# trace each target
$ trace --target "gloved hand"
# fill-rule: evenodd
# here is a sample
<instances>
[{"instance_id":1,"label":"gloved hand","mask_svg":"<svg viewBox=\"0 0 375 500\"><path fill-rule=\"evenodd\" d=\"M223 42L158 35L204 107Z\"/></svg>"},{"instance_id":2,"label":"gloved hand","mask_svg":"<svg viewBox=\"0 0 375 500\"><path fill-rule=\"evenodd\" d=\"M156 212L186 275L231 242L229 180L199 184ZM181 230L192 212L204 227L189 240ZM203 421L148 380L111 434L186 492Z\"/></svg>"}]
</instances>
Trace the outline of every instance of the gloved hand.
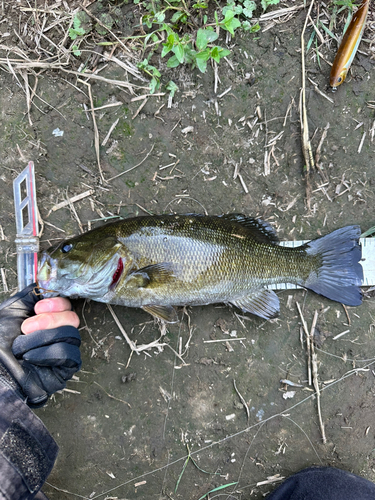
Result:
<instances>
[{"instance_id":1,"label":"gloved hand","mask_svg":"<svg viewBox=\"0 0 375 500\"><path fill-rule=\"evenodd\" d=\"M42 299L34 293L35 283L18 293L0 305L0 363L19 385L21 394L26 397L27 405L34 407L43 405L47 400L50 394L65 387L67 381L74 373L80 369L81 361L79 348L80 344L80 336L76 327L67 325L49 329L36 330L26 335L21 335L21 326L25 319L34 316L34 305Z\"/></svg>"}]
</instances>

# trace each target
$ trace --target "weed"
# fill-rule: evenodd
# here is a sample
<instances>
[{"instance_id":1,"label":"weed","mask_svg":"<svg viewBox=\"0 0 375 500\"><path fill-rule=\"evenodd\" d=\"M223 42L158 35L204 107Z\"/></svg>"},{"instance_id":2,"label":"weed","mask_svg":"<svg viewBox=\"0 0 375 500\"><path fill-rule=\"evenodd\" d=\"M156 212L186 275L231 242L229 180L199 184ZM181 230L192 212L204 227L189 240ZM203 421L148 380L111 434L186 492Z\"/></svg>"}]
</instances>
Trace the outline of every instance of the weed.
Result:
<instances>
[{"instance_id":1,"label":"weed","mask_svg":"<svg viewBox=\"0 0 375 500\"><path fill-rule=\"evenodd\" d=\"M162 58L167 58L166 64L168 68L175 68L181 65L189 65L193 68L197 68L200 72L205 73L209 62L220 63L221 59L229 55L231 50L215 44L219 37L220 30L226 31L233 37L239 29L253 33L257 32L260 28L259 24L250 22L255 10L259 7L264 11L271 5L277 4L281 0L258 0L258 4L253 0L227 0L226 5L220 5L217 1L217 10L208 9L208 0L198 0L192 5L184 0L133 0L134 5L139 5L141 12L141 34L127 38L133 42L132 47L140 50L141 58L138 67L150 77L150 93L157 91L161 84L161 71L150 62L153 55L158 51ZM82 37L88 34L93 28L98 34L105 35L106 30L100 25L90 26L85 12L77 12L74 17L73 26L69 31L70 38L78 42L72 46L73 54L77 56L81 54L79 47ZM108 29L112 28L113 20L109 14L101 14L101 21ZM171 100L178 87L172 82L168 82L167 88ZM336 0L348 3L351 0ZM101 41L100 46L108 43Z\"/></svg>"}]
</instances>

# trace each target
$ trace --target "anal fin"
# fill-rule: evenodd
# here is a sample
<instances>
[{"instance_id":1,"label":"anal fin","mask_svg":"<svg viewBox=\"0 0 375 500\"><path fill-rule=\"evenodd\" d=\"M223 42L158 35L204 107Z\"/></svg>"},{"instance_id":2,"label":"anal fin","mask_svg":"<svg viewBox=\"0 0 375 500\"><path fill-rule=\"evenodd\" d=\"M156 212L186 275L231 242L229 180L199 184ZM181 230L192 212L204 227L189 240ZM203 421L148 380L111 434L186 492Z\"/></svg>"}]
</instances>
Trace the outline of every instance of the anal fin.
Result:
<instances>
[{"instance_id":1,"label":"anal fin","mask_svg":"<svg viewBox=\"0 0 375 500\"><path fill-rule=\"evenodd\" d=\"M280 307L278 298L274 291L263 289L241 298L230 302L234 305L245 312L249 312L267 320L272 318L276 316L279 312Z\"/></svg>"},{"instance_id":2,"label":"anal fin","mask_svg":"<svg viewBox=\"0 0 375 500\"><path fill-rule=\"evenodd\" d=\"M179 321L178 316L176 310L173 306L151 305L143 306L142 305L142 309L150 314L155 317L163 320L169 323L176 323Z\"/></svg>"}]
</instances>

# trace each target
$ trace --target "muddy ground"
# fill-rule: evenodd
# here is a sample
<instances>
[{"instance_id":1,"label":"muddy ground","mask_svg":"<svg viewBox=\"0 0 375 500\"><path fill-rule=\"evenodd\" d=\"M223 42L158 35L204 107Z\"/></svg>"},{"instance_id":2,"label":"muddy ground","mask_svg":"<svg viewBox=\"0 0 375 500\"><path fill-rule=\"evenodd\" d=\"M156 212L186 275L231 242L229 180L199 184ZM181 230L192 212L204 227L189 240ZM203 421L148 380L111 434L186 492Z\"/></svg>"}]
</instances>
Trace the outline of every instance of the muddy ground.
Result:
<instances>
[{"instance_id":1,"label":"muddy ground","mask_svg":"<svg viewBox=\"0 0 375 500\"><path fill-rule=\"evenodd\" d=\"M375 481L374 300L368 292L361 307L344 309L341 305L302 290L279 291L281 311L278 319L267 322L223 305L190 308L179 324L168 326L166 332L143 311L119 307L114 308L127 334L137 345L148 344L160 338L159 345L139 354L131 352L105 304L73 302L82 319L82 369L64 392L56 394L38 413L60 446L59 458L44 490L51 499L95 498L142 499L198 499L214 488L236 482L209 498L260 499L276 487L277 480L310 465L324 464L344 468ZM0 74L1 223L0 262L6 277L0 297L5 298L16 289L15 219L13 214L12 181L31 159L35 163L38 204L44 227L40 247L45 248L62 238L80 232L77 216L84 230L101 224L102 217L191 212L215 214L238 212L267 219L277 230L280 239L311 239L348 224L360 224L364 231L374 225L375 146L374 136L374 76L368 32L346 82L333 94L327 88L330 66L320 57L320 68L312 51L307 57L308 76L333 102L326 100L307 80L307 109L314 153L326 126L330 125L320 153L320 172L314 171L307 200L298 106L301 83L300 35L306 14L302 8L287 21L257 33L237 35L229 44L233 54L217 68L220 81L215 95L213 67L204 75L193 69L167 70L159 59L165 84L171 77L179 87L171 108L167 108L167 96L151 97L133 120L142 100L131 100L148 92L140 88L134 94L110 83L90 81L95 108L119 101L121 105L95 110L100 142L119 118L107 144L99 149L104 179L140 165L111 182L102 182L96 160L92 117L87 86L59 71L40 73L29 122L25 95L18 80L2 67ZM309 329L317 309L319 375L322 412L327 440L323 445L313 389L307 385L306 343L299 341L301 324L295 302L299 302ZM74 204L77 218L68 207L51 212L56 203L91 189L93 194ZM99 74L112 79L127 79L119 65L110 64ZM320 51L328 61L333 61L336 43L323 44ZM280 380L287 379L304 387L286 387ZM148 83L129 78L131 82L144 87ZM55 137L53 131L59 127L64 136ZM243 178L233 178L236 167ZM265 168L265 152L271 156ZM286 391L296 391L289 400ZM31 87L36 78L29 74Z\"/></svg>"}]
</instances>

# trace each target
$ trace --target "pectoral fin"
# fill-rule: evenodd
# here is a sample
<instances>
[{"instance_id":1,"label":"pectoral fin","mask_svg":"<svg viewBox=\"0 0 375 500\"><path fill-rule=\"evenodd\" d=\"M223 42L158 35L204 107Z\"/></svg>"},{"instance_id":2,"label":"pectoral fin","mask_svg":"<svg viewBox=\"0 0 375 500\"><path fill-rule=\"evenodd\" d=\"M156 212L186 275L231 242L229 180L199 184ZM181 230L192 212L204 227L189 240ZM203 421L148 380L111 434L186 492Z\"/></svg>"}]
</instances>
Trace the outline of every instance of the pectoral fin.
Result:
<instances>
[{"instance_id":1,"label":"pectoral fin","mask_svg":"<svg viewBox=\"0 0 375 500\"><path fill-rule=\"evenodd\" d=\"M249 312L260 317L268 320L276 316L279 312L280 307L278 298L274 291L270 290L264 289L247 296L242 297L239 299L231 302L232 304L241 309L245 312Z\"/></svg>"},{"instance_id":2,"label":"pectoral fin","mask_svg":"<svg viewBox=\"0 0 375 500\"><path fill-rule=\"evenodd\" d=\"M179 321L177 313L174 307L172 306L150 305L146 306L143 306L142 309L154 316L165 321L169 323L175 323Z\"/></svg>"},{"instance_id":3,"label":"pectoral fin","mask_svg":"<svg viewBox=\"0 0 375 500\"><path fill-rule=\"evenodd\" d=\"M151 288L154 286L161 286L159 285L170 283L174 276L171 264L167 263L161 263L147 266L131 273L127 281L126 286L136 288L143 288L147 287Z\"/></svg>"}]
</instances>

